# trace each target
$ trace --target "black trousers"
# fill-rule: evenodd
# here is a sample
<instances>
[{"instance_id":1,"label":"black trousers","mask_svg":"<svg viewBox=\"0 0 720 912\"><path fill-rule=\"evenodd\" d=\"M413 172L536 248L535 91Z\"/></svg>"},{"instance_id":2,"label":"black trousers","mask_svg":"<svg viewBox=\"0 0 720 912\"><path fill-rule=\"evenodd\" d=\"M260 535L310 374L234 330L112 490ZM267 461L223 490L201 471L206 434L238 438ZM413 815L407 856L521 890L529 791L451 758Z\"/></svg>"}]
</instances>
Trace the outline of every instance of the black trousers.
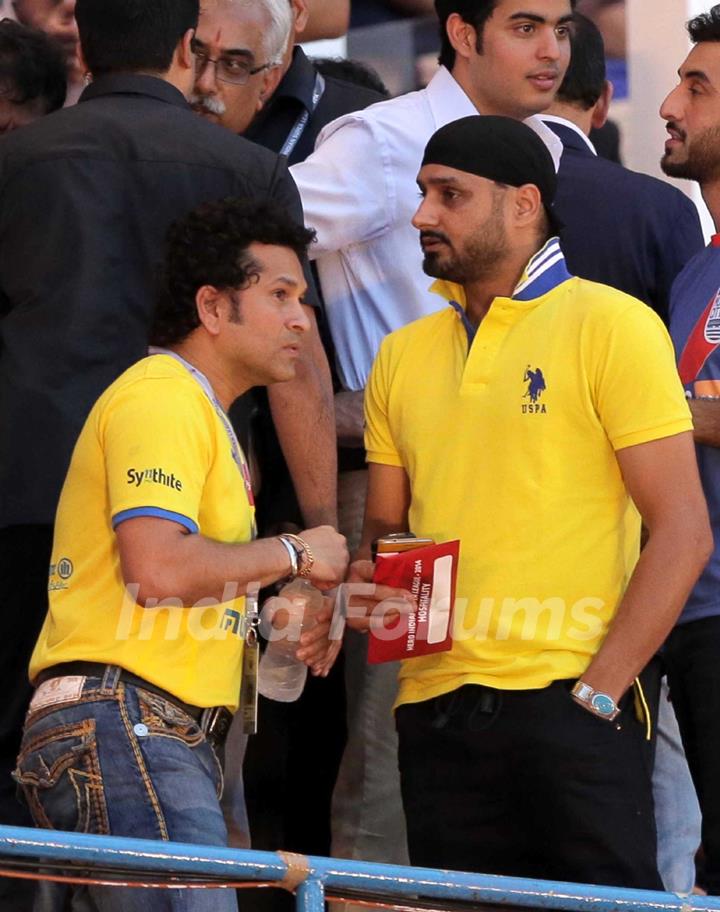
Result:
<instances>
[{"instance_id":1,"label":"black trousers","mask_svg":"<svg viewBox=\"0 0 720 912\"><path fill-rule=\"evenodd\" d=\"M678 721L685 751L702 810L702 840L705 857L705 870L704 885L710 895L720 895L720 617L712 617L684 624L675 628L668 639L663 652L671 697Z\"/></svg>"},{"instance_id":2,"label":"black trousers","mask_svg":"<svg viewBox=\"0 0 720 912\"><path fill-rule=\"evenodd\" d=\"M663 890L656 866L656 836L645 727L636 719L631 699L625 698L623 712L613 724L597 717L576 704L568 694L573 682L559 681L542 690L504 691L469 684L450 693L422 703L401 705L395 713L400 743L399 756L403 801L407 818L410 855L413 864L475 872Z\"/></svg>"}]
</instances>

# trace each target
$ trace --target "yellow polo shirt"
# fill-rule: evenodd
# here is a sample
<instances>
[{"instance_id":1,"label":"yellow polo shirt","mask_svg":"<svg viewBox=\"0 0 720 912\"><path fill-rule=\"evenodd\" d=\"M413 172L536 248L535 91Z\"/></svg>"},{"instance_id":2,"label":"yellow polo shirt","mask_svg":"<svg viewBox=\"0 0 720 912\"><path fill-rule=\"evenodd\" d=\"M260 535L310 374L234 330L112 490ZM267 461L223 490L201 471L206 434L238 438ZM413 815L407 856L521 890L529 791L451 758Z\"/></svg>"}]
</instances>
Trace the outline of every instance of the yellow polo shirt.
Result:
<instances>
[{"instance_id":1,"label":"yellow polo shirt","mask_svg":"<svg viewBox=\"0 0 720 912\"><path fill-rule=\"evenodd\" d=\"M530 266L513 298L495 298L469 347L462 288L439 282L433 288L456 303L385 338L371 373L366 395L366 445L370 462L404 467L411 482L410 530L438 541L461 539L452 651L402 662L398 704L426 700L472 682L504 689L540 689L554 680L580 677L602 642L639 555L640 520L624 486L614 451L691 430L690 414L677 373L671 342L660 320L646 305L616 290L568 276L556 241L537 256L551 267Z\"/></svg>"},{"instance_id":2,"label":"yellow polo shirt","mask_svg":"<svg viewBox=\"0 0 720 912\"><path fill-rule=\"evenodd\" d=\"M56 664L78 660L117 664L193 705L238 707L241 671L244 597L230 581L223 602L186 606L178 600L162 606L140 606L133 598L131 580L123 582L114 530L119 523L140 515L164 518L184 525L191 532L222 542L248 542L253 534L254 512L239 465L235 462L225 425L206 393L185 367L168 355L154 355L135 364L105 391L93 408L78 439L60 499L56 521L49 584L49 611L31 660L30 676Z\"/></svg>"}]
</instances>

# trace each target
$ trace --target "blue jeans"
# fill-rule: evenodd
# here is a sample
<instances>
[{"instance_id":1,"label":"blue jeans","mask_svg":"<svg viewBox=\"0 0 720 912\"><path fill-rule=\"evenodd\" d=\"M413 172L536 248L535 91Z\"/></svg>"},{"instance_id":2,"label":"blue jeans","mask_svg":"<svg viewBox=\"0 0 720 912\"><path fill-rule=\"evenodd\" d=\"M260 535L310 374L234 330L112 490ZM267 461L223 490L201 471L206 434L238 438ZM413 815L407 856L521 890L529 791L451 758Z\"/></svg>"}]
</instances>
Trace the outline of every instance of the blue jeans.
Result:
<instances>
[{"instance_id":1,"label":"blue jeans","mask_svg":"<svg viewBox=\"0 0 720 912\"><path fill-rule=\"evenodd\" d=\"M213 751L195 721L173 704L154 694L106 675L105 679L87 677L77 701L31 710L27 718L15 776L37 826L61 830L221 846L227 846L227 833L219 803L223 774ZM76 902L106 912L147 912L184 910L188 912L237 912L234 889L143 889L88 886L80 889ZM46 901L54 890L44 890Z\"/></svg>"},{"instance_id":2,"label":"blue jeans","mask_svg":"<svg viewBox=\"0 0 720 912\"><path fill-rule=\"evenodd\" d=\"M689 893L695 884L695 856L701 840L701 813L682 744L673 704L669 702L667 681L663 678L661 688L657 726L657 741L653 774L653 787L658 844L658 868L666 890L681 893Z\"/></svg>"}]
</instances>

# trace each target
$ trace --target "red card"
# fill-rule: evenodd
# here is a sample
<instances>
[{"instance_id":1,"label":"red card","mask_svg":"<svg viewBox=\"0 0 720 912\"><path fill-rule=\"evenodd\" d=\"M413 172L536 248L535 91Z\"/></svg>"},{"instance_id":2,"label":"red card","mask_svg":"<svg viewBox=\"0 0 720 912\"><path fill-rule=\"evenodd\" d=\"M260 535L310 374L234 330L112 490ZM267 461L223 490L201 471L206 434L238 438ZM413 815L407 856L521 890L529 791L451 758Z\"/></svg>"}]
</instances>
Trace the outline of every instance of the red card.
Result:
<instances>
[{"instance_id":1,"label":"red card","mask_svg":"<svg viewBox=\"0 0 720 912\"><path fill-rule=\"evenodd\" d=\"M449 650L452 645L452 622L460 541L433 544L399 553L378 554L373 581L412 592L416 596L417 606L409 615L403 616L380 629L370 630L368 649L368 662L374 664L432 654Z\"/></svg>"}]
</instances>

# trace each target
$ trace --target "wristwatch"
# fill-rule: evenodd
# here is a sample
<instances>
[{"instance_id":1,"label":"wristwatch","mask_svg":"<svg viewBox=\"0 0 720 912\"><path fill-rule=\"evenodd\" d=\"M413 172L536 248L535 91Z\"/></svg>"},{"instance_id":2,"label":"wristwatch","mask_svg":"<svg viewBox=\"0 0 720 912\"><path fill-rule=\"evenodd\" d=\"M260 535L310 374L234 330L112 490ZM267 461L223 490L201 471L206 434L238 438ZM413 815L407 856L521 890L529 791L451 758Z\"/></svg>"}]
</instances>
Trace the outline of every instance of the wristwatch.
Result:
<instances>
[{"instance_id":1,"label":"wristwatch","mask_svg":"<svg viewBox=\"0 0 720 912\"><path fill-rule=\"evenodd\" d=\"M604 693L596 691L587 684L579 680L574 686L571 691L572 697L590 711L599 717L611 722L616 718L620 711L612 697Z\"/></svg>"}]
</instances>

